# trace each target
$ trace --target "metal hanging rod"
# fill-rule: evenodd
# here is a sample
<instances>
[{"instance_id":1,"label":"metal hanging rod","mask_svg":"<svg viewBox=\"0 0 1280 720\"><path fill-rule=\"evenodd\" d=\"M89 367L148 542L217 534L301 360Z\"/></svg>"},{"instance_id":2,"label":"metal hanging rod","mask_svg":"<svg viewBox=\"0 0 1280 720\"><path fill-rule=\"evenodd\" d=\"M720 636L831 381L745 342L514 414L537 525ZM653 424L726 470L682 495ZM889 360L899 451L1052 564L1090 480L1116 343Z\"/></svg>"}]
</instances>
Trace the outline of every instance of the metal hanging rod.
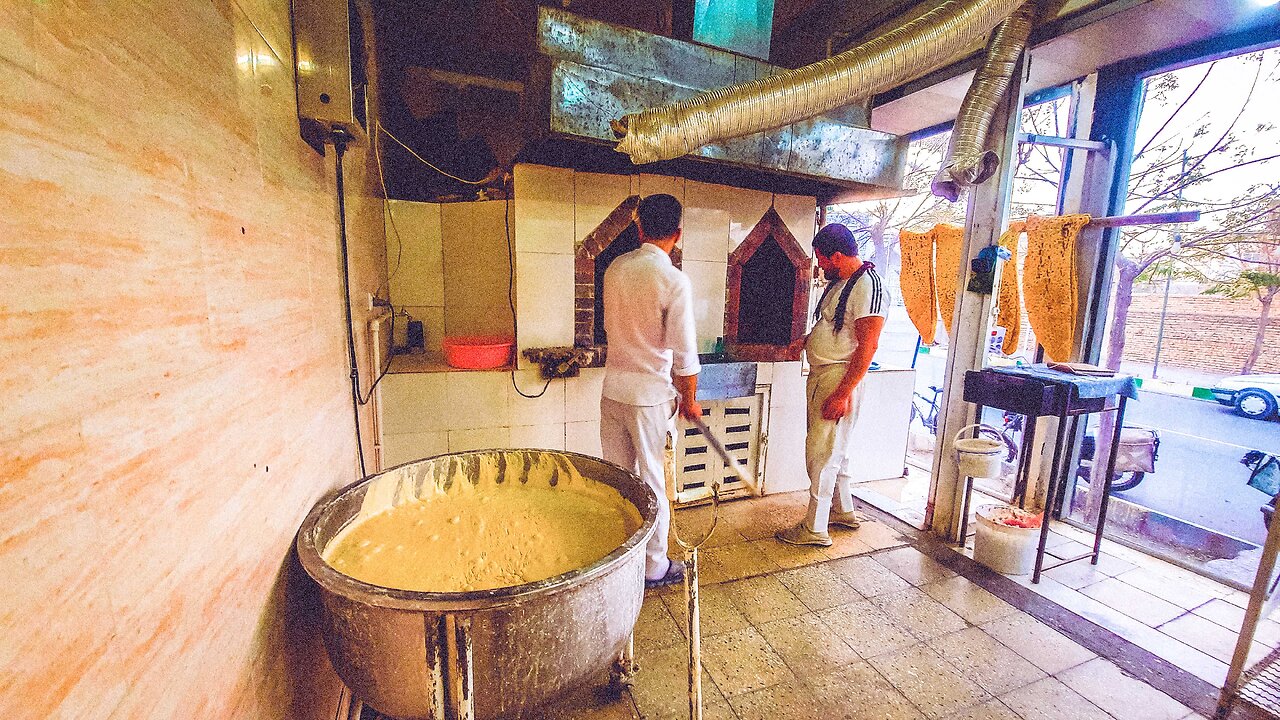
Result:
<instances>
[{"instance_id":1,"label":"metal hanging rod","mask_svg":"<svg viewBox=\"0 0 1280 720\"><path fill-rule=\"evenodd\" d=\"M1097 217L1090 220L1088 226L1105 228L1195 222L1200 219L1202 213L1198 210L1163 213Z\"/></svg>"},{"instance_id":2,"label":"metal hanging rod","mask_svg":"<svg viewBox=\"0 0 1280 720\"><path fill-rule=\"evenodd\" d=\"M1017 140L1019 144L1032 144L1082 150L1106 154L1109 150L1109 144L1104 142L1028 133L1018 133Z\"/></svg>"},{"instance_id":3,"label":"metal hanging rod","mask_svg":"<svg viewBox=\"0 0 1280 720\"><path fill-rule=\"evenodd\" d=\"M1105 228L1196 222L1200 219L1202 213L1198 210L1162 213L1096 217L1089 220L1088 227Z\"/></svg>"}]
</instances>

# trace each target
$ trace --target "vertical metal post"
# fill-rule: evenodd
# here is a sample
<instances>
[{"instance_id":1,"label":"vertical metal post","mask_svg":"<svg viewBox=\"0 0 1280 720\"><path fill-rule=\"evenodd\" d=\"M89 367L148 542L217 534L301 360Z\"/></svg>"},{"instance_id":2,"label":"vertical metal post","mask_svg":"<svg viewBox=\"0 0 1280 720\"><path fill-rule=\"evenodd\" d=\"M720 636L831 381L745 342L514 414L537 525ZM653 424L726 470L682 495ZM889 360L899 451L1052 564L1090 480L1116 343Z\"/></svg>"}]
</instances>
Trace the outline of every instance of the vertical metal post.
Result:
<instances>
[{"instance_id":1,"label":"vertical metal post","mask_svg":"<svg viewBox=\"0 0 1280 720\"><path fill-rule=\"evenodd\" d=\"M1107 464L1103 481L1100 486L1101 496L1091 564L1099 564L1100 550L1105 524L1109 497L1113 480L1116 462L1116 457L1122 433L1127 397L1121 393L1119 398L1115 422ZM1093 478L1093 487L1099 487L1096 474ZM1097 466L1095 457L1095 473Z\"/></svg>"},{"instance_id":2,"label":"vertical metal post","mask_svg":"<svg viewBox=\"0 0 1280 720\"><path fill-rule=\"evenodd\" d=\"M1053 460L1050 464L1050 474L1043 513L1041 520L1040 536L1036 553L1032 583L1040 582L1041 572L1053 511L1054 502L1056 497L1059 483L1064 482L1063 473L1059 472L1059 466L1062 462L1063 448L1067 425L1065 416L1059 416L1053 455Z\"/></svg>"},{"instance_id":3,"label":"vertical metal post","mask_svg":"<svg viewBox=\"0 0 1280 720\"><path fill-rule=\"evenodd\" d=\"M1174 246L1169 255L1169 272L1165 273L1165 301L1160 307L1160 327L1156 328L1156 359L1152 361L1151 370L1151 380L1160 377L1160 348L1165 345L1165 315L1169 314L1169 288L1174 282L1174 260L1178 251L1183 244L1183 232L1174 233ZM1178 185L1178 199L1174 203L1174 208L1180 210L1183 206L1183 186ZM1179 178L1187 176L1187 150L1183 150L1183 172L1179 173Z\"/></svg>"},{"instance_id":4,"label":"vertical metal post","mask_svg":"<svg viewBox=\"0 0 1280 720\"><path fill-rule=\"evenodd\" d=\"M703 702L702 698L700 652L700 623L698 577L698 548L694 546L687 551L686 571L684 584L686 600L689 659L689 720L702 720Z\"/></svg>"},{"instance_id":5,"label":"vertical metal post","mask_svg":"<svg viewBox=\"0 0 1280 720\"><path fill-rule=\"evenodd\" d=\"M962 398L965 372L985 368L996 293L985 295L967 290L969 263L982 248L996 244L1008 220L1010 196L1016 167L1018 130L1023 98L1023 82L1027 69L1027 56L1024 52L993 120L988 137L988 147L996 151L1002 163L998 174L987 182L970 190L964 244L958 271L956 307L952 321L953 336L949 340L942 402L937 429L938 444L934 456L930 502L934 511L930 528L935 532L954 541L959 530L965 484L959 473L952 438L956 431L968 422L969 413Z\"/></svg>"},{"instance_id":6,"label":"vertical metal post","mask_svg":"<svg viewBox=\"0 0 1280 720\"><path fill-rule=\"evenodd\" d=\"M471 618L447 614L444 619L446 635L448 663L446 670L448 715L449 720L474 720L473 668L473 648L470 630Z\"/></svg>"}]
</instances>

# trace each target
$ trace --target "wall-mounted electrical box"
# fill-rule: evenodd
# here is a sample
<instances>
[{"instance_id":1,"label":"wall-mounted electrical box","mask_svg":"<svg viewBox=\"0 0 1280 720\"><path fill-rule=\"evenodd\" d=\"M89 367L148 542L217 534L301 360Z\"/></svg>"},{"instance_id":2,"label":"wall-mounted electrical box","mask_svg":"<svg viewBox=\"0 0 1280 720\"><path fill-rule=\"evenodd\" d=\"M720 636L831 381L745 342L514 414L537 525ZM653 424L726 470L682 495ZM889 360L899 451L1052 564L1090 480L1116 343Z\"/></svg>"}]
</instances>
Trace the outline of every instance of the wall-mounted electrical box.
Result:
<instances>
[{"instance_id":1,"label":"wall-mounted electrical box","mask_svg":"<svg viewBox=\"0 0 1280 720\"><path fill-rule=\"evenodd\" d=\"M337 132L345 133L351 141L358 142L366 138L368 73L363 20L354 0L293 0L292 8L297 105L302 137L312 144L323 143Z\"/></svg>"}]
</instances>

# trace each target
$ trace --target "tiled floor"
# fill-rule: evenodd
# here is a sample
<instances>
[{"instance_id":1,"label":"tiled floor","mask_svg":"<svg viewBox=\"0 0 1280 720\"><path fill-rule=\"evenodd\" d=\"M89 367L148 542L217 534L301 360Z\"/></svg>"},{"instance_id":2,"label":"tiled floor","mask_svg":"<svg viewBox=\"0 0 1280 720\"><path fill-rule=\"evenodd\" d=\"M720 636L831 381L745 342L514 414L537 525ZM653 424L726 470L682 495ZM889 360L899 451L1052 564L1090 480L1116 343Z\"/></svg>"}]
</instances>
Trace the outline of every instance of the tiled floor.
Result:
<instances>
[{"instance_id":1,"label":"tiled floor","mask_svg":"<svg viewBox=\"0 0 1280 720\"><path fill-rule=\"evenodd\" d=\"M1104 541L1104 552L1097 567L1084 560L1048 570L1040 584L1031 584L1029 575L1011 579L1075 613L1101 625L1121 637L1218 687L1225 677L1248 598L1247 594L1117 543ZM855 491L855 496L919 528L929 481L928 469L921 459L911 456L912 472L908 477L860 484ZM1060 560L1080 556L1092 548L1092 536L1063 523L1055 523L1046 554ZM1264 620L1251 659L1256 659L1280 643L1280 623ZM977 493L972 507L993 500Z\"/></svg>"},{"instance_id":2,"label":"tiled floor","mask_svg":"<svg viewBox=\"0 0 1280 720\"><path fill-rule=\"evenodd\" d=\"M728 503L710 548L702 553L701 621L704 694L707 720L786 720L794 718L1005 720L1095 719L1104 720L1177 720L1200 717L1185 706L920 552L890 526L873 520L855 532L836 530L832 548L800 549L780 545L770 535L800 517L803 493ZM602 720L687 718L687 687L683 589L678 586L648 594L636 631L638 673L633 691L613 702L586 691L550 709L547 717ZM1150 616L1204 643L1210 642L1198 620L1214 625L1236 621L1235 606L1215 593L1193 609L1179 607L1177 617ZM685 530L706 527L708 508L677 511L676 524ZM1060 584L1064 590L1102 606L1102 602Z\"/></svg>"},{"instance_id":3,"label":"tiled floor","mask_svg":"<svg viewBox=\"0 0 1280 720\"><path fill-rule=\"evenodd\" d=\"M1070 611L1101 626L1217 687L1224 681L1249 595L1126 547L1104 540L1102 558L1096 567L1085 560L1047 570L1038 585L1030 583L1030 576L1012 577L1014 581ZM1072 558L1087 550L1083 544L1093 539L1085 533L1063 523L1053 523L1048 554ZM1280 644L1280 623L1263 619L1254 648L1254 660Z\"/></svg>"}]
</instances>

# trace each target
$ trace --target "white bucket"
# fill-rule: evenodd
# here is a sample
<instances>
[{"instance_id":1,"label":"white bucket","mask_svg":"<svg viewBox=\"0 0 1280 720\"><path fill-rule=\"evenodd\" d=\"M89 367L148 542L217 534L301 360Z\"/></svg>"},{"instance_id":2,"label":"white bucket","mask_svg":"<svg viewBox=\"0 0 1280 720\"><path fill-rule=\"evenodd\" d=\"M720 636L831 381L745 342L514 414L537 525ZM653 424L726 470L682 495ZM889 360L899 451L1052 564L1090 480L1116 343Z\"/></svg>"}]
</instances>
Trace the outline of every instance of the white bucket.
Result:
<instances>
[{"instance_id":1,"label":"white bucket","mask_svg":"<svg viewBox=\"0 0 1280 720\"><path fill-rule=\"evenodd\" d=\"M994 518L1007 515L1011 512L1025 513L1006 505L985 505L977 509L977 529L974 546L974 560L995 571L1007 575L1023 575L1031 573L1034 567L1040 527L1028 528L1014 527L998 522Z\"/></svg>"},{"instance_id":2,"label":"white bucket","mask_svg":"<svg viewBox=\"0 0 1280 720\"><path fill-rule=\"evenodd\" d=\"M1004 444L994 439L980 436L969 439L961 439L961 435L971 428L986 428L990 426L975 424L963 427L952 440L958 457L959 475L980 478L1000 478L1002 471L1002 457L1004 450ZM994 428L989 428L998 433Z\"/></svg>"}]
</instances>

